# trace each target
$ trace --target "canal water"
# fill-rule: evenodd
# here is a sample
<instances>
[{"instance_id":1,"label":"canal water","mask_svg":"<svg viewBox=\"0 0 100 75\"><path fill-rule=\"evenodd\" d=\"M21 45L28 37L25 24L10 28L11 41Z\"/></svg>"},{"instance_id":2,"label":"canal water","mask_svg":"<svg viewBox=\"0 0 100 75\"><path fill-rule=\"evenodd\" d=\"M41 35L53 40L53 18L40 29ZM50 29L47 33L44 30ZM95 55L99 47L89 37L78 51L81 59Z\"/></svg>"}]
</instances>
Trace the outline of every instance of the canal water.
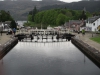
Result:
<instances>
[{"instance_id":1,"label":"canal water","mask_svg":"<svg viewBox=\"0 0 100 75\"><path fill-rule=\"evenodd\" d=\"M70 42L66 41L68 42L61 42L47 43L43 43L27 42L20 42L5 56L2 60L2 67L1 67L4 74L2 75L100 75L100 68L99 68L89 59L76 47Z\"/></svg>"}]
</instances>

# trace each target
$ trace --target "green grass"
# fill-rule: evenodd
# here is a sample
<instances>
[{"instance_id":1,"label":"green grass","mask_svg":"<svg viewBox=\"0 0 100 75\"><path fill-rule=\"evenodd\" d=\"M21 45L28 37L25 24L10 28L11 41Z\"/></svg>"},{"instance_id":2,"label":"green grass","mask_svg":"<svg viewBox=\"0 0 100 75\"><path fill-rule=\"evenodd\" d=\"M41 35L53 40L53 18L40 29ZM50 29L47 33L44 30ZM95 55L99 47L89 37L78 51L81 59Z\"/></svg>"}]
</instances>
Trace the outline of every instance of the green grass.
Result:
<instances>
[{"instance_id":1,"label":"green grass","mask_svg":"<svg viewBox=\"0 0 100 75\"><path fill-rule=\"evenodd\" d=\"M100 43L100 36L91 38L90 39L98 43Z\"/></svg>"}]
</instances>

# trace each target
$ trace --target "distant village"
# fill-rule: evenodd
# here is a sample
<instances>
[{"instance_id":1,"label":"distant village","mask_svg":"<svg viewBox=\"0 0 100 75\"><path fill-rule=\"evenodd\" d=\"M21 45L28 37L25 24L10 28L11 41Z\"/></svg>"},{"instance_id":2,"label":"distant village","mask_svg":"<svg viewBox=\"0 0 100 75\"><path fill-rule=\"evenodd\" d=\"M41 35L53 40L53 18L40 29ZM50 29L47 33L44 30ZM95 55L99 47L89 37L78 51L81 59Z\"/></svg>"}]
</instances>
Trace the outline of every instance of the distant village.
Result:
<instances>
[{"instance_id":1,"label":"distant village","mask_svg":"<svg viewBox=\"0 0 100 75\"><path fill-rule=\"evenodd\" d=\"M65 22L65 24L60 26L55 27L51 27L49 24L47 28L49 30L55 29L58 30L64 30L77 31L75 32L80 31L82 31L83 28L85 31L92 32L96 32L100 30L100 16L92 16L94 17L90 17L86 20L69 20L69 22ZM11 21L7 21L3 22L0 22L0 31L8 31L10 28L11 30L10 25ZM17 28L21 28L24 26L20 23L16 22L17 26ZM26 27L29 28L31 27ZM21 24L21 25L20 26L20 24ZM37 29L37 28L36 27L36 29Z\"/></svg>"},{"instance_id":2,"label":"distant village","mask_svg":"<svg viewBox=\"0 0 100 75\"><path fill-rule=\"evenodd\" d=\"M80 31L82 31L83 28L85 31L92 32L98 32L100 29L100 16L92 16L94 17L90 17L86 20L69 20L69 22L65 22L65 24L57 27L53 27L60 30L65 30L63 29L67 30L65 29L69 30L68 29L72 31L77 31L75 32ZM51 27L48 27L49 30L50 28L53 29Z\"/></svg>"}]
</instances>

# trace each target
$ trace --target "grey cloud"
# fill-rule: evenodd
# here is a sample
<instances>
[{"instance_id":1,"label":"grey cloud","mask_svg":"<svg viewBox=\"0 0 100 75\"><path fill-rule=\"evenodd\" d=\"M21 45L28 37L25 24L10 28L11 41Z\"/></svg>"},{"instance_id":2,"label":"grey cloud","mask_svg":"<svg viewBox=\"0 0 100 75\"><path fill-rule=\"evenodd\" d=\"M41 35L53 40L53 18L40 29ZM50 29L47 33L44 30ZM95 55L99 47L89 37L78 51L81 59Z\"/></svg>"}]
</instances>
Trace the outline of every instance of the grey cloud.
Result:
<instances>
[{"instance_id":1,"label":"grey cloud","mask_svg":"<svg viewBox=\"0 0 100 75\"><path fill-rule=\"evenodd\" d=\"M6 1L32 1L32 0L3 0ZM44 1L60 1L58 0L41 0ZM34 0L33 1L37 1L38 0Z\"/></svg>"},{"instance_id":2,"label":"grey cloud","mask_svg":"<svg viewBox=\"0 0 100 75\"><path fill-rule=\"evenodd\" d=\"M100 0L81 0L84 1L100 1Z\"/></svg>"},{"instance_id":3,"label":"grey cloud","mask_svg":"<svg viewBox=\"0 0 100 75\"><path fill-rule=\"evenodd\" d=\"M44 1L60 1L58 0L41 0Z\"/></svg>"},{"instance_id":4,"label":"grey cloud","mask_svg":"<svg viewBox=\"0 0 100 75\"><path fill-rule=\"evenodd\" d=\"M3 0L6 1L33 1L31 0Z\"/></svg>"}]
</instances>

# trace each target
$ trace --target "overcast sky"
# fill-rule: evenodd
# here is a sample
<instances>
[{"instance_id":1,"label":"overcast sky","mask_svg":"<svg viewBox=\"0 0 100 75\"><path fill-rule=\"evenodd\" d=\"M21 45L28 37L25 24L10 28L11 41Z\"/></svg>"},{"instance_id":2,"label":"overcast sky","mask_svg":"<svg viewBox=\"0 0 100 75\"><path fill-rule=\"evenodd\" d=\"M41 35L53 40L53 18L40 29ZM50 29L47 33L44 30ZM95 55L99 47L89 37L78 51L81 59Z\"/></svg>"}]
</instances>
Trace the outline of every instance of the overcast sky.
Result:
<instances>
[{"instance_id":1,"label":"overcast sky","mask_svg":"<svg viewBox=\"0 0 100 75\"><path fill-rule=\"evenodd\" d=\"M59 1L68 2L68 3L72 2L83 1L100 1L100 0L57 0ZM42 0L44 1L58 1L56 0ZM18 1L16 0L5 0L6 1ZM30 1L42 1L40 0L29 0ZM19 1L29 1L27 0L18 0ZM1 0L0 1L5 1L3 0Z\"/></svg>"},{"instance_id":2,"label":"overcast sky","mask_svg":"<svg viewBox=\"0 0 100 75\"><path fill-rule=\"evenodd\" d=\"M82 1L80 0L59 0L62 1L67 2L71 2Z\"/></svg>"},{"instance_id":3,"label":"overcast sky","mask_svg":"<svg viewBox=\"0 0 100 75\"><path fill-rule=\"evenodd\" d=\"M63 1L63 2L77 2L77 1L81 1L81 0L59 0L59 1ZM44 0L44 1L48 1L48 0ZM55 2L56 0L54 0ZM49 1L50 1L50 0Z\"/></svg>"},{"instance_id":4,"label":"overcast sky","mask_svg":"<svg viewBox=\"0 0 100 75\"><path fill-rule=\"evenodd\" d=\"M80 0L61 0L59 1L68 2L72 2L75 1L73 2L82 1ZM41 1L39 0L32 0L35 1ZM7 1L12 1L10 0L4 0ZM43 0L46 1L51 1L49 0ZM4 1L2 0L0 0L0 1ZM18 0L18 1L19 1L20 0ZM24 1L25 0L23 0L23 1ZM57 0L54 0L55 1ZM52 1L53 1L53 0L52 0Z\"/></svg>"}]
</instances>

